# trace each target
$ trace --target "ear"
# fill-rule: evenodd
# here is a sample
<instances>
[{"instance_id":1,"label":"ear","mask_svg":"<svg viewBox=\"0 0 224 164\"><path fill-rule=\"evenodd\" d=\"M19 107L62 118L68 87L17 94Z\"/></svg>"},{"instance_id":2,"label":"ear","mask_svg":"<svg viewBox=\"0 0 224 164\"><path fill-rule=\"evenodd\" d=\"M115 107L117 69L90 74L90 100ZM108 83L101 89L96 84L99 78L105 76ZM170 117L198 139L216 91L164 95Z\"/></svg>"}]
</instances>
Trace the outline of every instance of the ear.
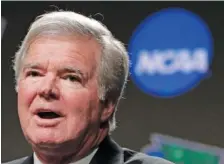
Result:
<instances>
[{"instance_id":1,"label":"ear","mask_svg":"<svg viewBox=\"0 0 224 164\"><path fill-rule=\"evenodd\" d=\"M115 103L114 103L111 101L105 100L103 103L101 117L101 122L104 122L108 121L114 112L115 108Z\"/></svg>"}]
</instances>

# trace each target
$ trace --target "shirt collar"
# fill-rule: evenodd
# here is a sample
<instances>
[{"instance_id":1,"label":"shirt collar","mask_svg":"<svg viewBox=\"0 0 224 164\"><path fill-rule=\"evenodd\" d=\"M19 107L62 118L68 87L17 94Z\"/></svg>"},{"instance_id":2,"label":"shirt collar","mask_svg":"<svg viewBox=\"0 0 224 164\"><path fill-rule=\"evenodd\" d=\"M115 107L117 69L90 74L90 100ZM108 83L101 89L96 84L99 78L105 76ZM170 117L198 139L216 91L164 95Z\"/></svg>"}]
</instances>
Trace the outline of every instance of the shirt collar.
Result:
<instances>
[{"instance_id":1,"label":"shirt collar","mask_svg":"<svg viewBox=\"0 0 224 164\"><path fill-rule=\"evenodd\" d=\"M98 148L93 151L87 156L75 162L68 163L71 164L90 164L90 162L95 154L97 152ZM41 162L37 157L35 153L35 151L33 157L34 155L34 164L43 164Z\"/></svg>"}]
</instances>

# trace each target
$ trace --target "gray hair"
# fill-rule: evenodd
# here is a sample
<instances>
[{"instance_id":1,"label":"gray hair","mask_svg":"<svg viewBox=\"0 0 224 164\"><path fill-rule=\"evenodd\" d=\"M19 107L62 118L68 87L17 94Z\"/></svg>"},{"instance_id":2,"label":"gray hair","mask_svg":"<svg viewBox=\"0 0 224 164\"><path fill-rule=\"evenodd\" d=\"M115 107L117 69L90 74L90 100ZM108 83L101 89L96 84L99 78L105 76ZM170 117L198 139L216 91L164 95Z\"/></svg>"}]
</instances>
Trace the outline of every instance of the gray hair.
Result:
<instances>
[{"instance_id":1,"label":"gray hair","mask_svg":"<svg viewBox=\"0 0 224 164\"><path fill-rule=\"evenodd\" d=\"M115 112L116 112L118 103L121 98L127 81L129 69L129 60L127 52L123 44L113 36L109 30L102 24L96 20L74 12L68 11L58 11L44 14L38 17L31 25L28 32L23 41L19 49L15 55L14 66L16 85L17 87L17 84L21 67L21 64L30 45L32 40L41 35L57 35L70 34L75 35L77 34L90 36L95 38L97 42L101 45L102 50L101 59L98 67L99 71L98 83L99 87L98 94L99 92L99 99L103 101L108 100L115 104L115 110L109 121L110 132L116 128Z\"/></svg>"}]
</instances>

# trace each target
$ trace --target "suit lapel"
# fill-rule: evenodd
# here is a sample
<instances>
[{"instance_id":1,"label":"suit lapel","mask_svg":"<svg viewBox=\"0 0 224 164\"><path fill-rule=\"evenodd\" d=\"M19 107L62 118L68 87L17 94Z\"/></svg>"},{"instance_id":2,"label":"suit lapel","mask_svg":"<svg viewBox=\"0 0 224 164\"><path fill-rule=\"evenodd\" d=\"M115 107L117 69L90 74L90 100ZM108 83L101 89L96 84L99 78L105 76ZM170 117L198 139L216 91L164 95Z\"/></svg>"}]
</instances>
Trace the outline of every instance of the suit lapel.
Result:
<instances>
[{"instance_id":1,"label":"suit lapel","mask_svg":"<svg viewBox=\"0 0 224 164\"><path fill-rule=\"evenodd\" d=\"M122 148L108 136L102 141L102 142L99 146L99 148L95 155L91 161L90 164L122 164L124 159L123 152Z\"/></svg>"}]
</instances>

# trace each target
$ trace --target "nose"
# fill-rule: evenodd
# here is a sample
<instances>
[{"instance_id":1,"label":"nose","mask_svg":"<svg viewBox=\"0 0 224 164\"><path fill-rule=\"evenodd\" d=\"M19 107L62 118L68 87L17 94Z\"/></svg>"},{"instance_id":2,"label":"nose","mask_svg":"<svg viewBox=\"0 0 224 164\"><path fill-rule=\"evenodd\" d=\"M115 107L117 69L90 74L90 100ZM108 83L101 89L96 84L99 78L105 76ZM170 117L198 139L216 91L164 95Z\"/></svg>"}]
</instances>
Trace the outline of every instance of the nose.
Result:
<instances>
[{"instance_id":1,"label":"nose","mask_svg":"<svg viewBox=\"0 0 224 164\"><path fill-rule=\"evenodd\" d=\"M48 101L53 100L59 99L59 90L56 84L56 77L55 79L54 75L45 75L43 78L39 88L38 95L42 98L43 98Z\"/></svg>"}]
</instances>

